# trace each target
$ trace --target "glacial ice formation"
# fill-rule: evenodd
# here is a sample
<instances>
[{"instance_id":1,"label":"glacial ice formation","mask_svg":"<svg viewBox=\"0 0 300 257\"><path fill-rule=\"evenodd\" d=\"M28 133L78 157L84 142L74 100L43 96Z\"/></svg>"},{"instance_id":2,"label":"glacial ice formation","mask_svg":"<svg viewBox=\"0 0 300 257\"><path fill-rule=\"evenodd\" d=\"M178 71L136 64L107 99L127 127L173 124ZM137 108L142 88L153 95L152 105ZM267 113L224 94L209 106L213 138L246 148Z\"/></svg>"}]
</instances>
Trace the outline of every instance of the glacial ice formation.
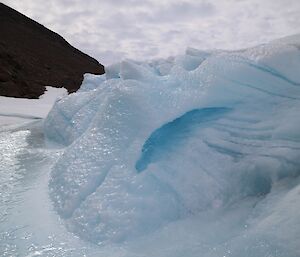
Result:
<instances>
[{"instance_id":1,"label":"glacial ice formation","mask_svg":"<svg viewBox=\"0 0 300 257\"><path fill-rule=\"evenodd\" d=\"M49 188L57 212L65 219L68 228L83 238L98 243L129 241L152 233L179 220L184 220L208 212L227 210L248 201L256 202L253 206L248 208L249 215L244 220L248 227L247 231L241 229L239 234L226 239L229 245L236 242L232 248L238 256L253 256L239 248L239 242L247 242L251 245L260 238L272 242L290 256L299 256L300 252L300 186L298 177L300 173L300 39L276 41L253 48L237 51L216 51L206 52L189 48L184 55L172 58L141 63L129 60L106 68L107 75L97 76L87 75L79 92L70 95L57 102L45 121L45 133L47 138L67 146L62 155L53 168Z\"/></svg>"}]
</instances>

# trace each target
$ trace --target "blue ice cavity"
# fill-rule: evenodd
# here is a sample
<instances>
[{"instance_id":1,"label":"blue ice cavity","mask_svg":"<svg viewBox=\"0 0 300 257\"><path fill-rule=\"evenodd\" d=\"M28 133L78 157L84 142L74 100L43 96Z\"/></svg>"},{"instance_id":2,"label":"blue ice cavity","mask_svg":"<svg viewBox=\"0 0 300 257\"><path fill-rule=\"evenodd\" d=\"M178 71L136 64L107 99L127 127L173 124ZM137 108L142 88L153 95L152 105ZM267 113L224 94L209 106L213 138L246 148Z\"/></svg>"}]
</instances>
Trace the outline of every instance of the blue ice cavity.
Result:
<instances>
[{"instance_id":1,"label":"blue ice cavity","mask_svg":"<svg viewBox=\"0 0 300 257\"><path fill-rule=\"evenodd\" d=\"M101 77L96 84L91 86L90 78L85 78L81 90L62 99L56 103L45 121L45 136L49 139L66 145L64 152L52 169L49 189L56 211L64 218L69 229L83 238L97 243L130 241L150 234L174 222L191 218L206 212L225 212L237 205L248 203L251 198L256 204L249 210L245 221L250 227L248 231L241 230L239 235L228 239L229 244L236 242L232 247L236 254L244 253L239 242L256 242L256 238L262 238L275 244L283 239L286 251L299 252L300 225L296 222L300 208L291 206L295 199L300 163L300 72L300 51L296 45L287 40L263 45L240 51L219 51L205 52L189 49L183 56L141 63L128 60L106 68L106 78ZM282 229L293 232L291 237L282 238ZM284 181L294 180L296 184L285 188ZM293 213L286 211L292 207ZM280 226L277 220L283 221Z\"/></svg>"},{"instance_id":2,"label":"blue ice cavity","mask_svg":"<svg viewBox=\"0 0 300 257\"><path fill-rule=\"evenodd\" d=\"M195 127L199 128L199 124L202 127L209 126L209 122L215 120L219 118L225 113L229 111L229 108L216 107L214 108L206 108L193 110L186 113L180 117L164 125L158 129L154 131L151 135L146 141L142 148L142 152L141 156L137 162L135 166L137 171L140 172L146 169L149 163L155 162L160 160L163 156L164 152L168 152L171 147L178 147L182 143L181 141L190 136Z\"/></svg>"}]
</instances>

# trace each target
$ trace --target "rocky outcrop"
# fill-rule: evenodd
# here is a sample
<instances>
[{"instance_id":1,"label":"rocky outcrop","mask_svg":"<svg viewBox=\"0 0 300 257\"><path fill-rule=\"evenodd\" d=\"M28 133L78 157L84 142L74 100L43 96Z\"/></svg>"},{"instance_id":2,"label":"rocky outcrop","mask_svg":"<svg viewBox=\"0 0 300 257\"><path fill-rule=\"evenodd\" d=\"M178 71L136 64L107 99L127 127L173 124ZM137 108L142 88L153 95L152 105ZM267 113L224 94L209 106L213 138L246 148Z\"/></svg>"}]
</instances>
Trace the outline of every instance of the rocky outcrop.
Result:
<instances>
[{"instance_id":1,"label":"rocky outcrop","mask_svg":"<svg viewBox=\"0 0 300 257\"><path fill-rule=\"evenodd\" d=\"M65 87L70 92L76 91L80 86L82 82L84 73L103 74L105 69L99 62L70 45L70 44L59 35L0 2L0 95L14 97L37 98L44 92L46 86Z\"/></svg>"}]
</instances>

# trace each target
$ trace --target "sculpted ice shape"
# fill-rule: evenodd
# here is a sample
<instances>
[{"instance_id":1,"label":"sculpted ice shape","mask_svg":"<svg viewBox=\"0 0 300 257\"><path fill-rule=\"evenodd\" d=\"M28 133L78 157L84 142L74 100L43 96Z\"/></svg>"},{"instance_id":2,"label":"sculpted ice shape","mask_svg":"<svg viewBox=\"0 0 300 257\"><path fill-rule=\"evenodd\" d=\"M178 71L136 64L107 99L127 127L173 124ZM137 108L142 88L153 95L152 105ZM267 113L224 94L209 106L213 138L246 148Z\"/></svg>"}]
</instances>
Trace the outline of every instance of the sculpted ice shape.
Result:
<instances>
[{"instance_id":1,"label":"sculpted ice shape","mask_svg":"<svg viewBox=\"0 0 300 257\"><path fill-rule=\"evenodd\" d=\"M300 148L299 118L296 114L300 106L300 76L298 70L300 63L299 49L289 44L274 43L247 50L234 52L217 51L204 55L202 51L188 50L185 57L139 64L127 61L107 69L109 76L97 86L86 86L84 90L57 102L45 122L45 133L48 138L69 145L53 168L49 187L56 211L65 219L70 230L93 242L120 241L129 240L148 233L170 222L205 210L225 207L245 197L259 197L270 192L274 183L281 178L298 175Z\"/></svg>"}]
</instances>

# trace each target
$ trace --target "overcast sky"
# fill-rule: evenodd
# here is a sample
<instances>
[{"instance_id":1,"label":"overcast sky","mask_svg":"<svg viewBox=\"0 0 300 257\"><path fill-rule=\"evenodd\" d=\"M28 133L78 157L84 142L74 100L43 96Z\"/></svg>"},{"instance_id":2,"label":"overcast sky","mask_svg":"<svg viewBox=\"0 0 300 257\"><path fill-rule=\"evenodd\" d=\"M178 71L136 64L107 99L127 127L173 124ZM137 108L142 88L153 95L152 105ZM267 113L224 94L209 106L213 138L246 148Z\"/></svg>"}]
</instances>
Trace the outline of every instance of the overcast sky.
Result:
<instances>
[{"instance_id":1,"label":"overcast sky","mask_svg":"<svg viewBox=\"0 0 300 257\"><path fill-rule=\"evenodd\" d=\"M125 58L139 59L145 59L168 56L183 53L187 46L202 49L218 48L231 49L242 48L266 42L279 37L300 33L300 0L182 0L47 0L6 0L1 1L58 33L74 46L94 57L102 63L107 65Z\"/></svg>"}]
</instances>

